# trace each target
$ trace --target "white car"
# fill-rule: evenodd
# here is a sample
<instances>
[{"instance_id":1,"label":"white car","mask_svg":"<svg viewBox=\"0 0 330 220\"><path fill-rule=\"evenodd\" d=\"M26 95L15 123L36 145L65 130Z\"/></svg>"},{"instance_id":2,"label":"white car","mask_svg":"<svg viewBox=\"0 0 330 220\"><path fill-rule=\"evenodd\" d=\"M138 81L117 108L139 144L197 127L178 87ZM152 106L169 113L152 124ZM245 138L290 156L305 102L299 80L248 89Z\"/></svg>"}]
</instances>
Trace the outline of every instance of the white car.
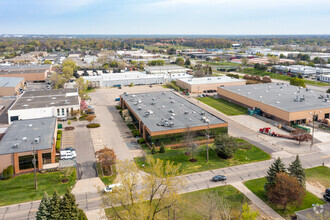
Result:
<instances>
[{"instance_id":1,"label":"white car","mask_svg":"<svg viewBox=\"0 0 330 220\"><path fill-rule=\"evenodd\" d=\"M60 152L60 156L61 160L75 159L76 157L76 153L75 151L63 150L61 151Z\"/></svg>"},{"instance_id":2,"label":"white car","mask_svg":"<svg viewBox=\"0 0 330 220\"><path fill-rule=\"evenodd\" d=\"M107 186L104 188L104 192L107 193L115 191L115 189L122 186L122 184L120 183L116 183L118 184L111 184Z\"/></svg>"}]
</instances>

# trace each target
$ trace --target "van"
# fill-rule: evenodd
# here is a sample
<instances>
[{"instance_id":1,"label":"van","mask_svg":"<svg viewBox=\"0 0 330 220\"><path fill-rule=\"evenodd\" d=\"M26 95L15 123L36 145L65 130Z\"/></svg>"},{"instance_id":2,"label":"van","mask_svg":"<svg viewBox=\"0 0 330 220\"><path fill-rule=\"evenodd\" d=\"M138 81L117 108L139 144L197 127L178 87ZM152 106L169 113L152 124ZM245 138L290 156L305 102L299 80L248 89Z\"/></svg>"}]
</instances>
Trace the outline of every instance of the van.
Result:
<instances>
[{"instance_id":1,"label":"van","mask_svg":"<svg viewBox=\"0 0 330 220\"><path fill-rule=\"evenodd\" d=\"M76 157L76 153L75 151L65 150L61 150L60 153L60 159L63 160L75 159Z\"/></svg>"}]
</instances>

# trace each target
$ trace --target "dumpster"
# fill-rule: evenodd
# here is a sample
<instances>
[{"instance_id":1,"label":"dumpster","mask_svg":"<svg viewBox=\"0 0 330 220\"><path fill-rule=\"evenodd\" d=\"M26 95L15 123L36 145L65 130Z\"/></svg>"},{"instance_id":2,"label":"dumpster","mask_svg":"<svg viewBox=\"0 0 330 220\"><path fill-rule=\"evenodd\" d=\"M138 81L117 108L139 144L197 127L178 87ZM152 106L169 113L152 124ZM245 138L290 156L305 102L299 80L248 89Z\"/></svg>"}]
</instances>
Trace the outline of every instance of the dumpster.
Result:
<instances>
[{"instance_id":1,"label":"dumpster","mask_svg":"<svg viewBox=\"0 0 330 220\"><path fill-rule=\"evenodd\" d=\"M58 124L58 129L62 129L62 124Z\"/></svg>"}]
</instances>

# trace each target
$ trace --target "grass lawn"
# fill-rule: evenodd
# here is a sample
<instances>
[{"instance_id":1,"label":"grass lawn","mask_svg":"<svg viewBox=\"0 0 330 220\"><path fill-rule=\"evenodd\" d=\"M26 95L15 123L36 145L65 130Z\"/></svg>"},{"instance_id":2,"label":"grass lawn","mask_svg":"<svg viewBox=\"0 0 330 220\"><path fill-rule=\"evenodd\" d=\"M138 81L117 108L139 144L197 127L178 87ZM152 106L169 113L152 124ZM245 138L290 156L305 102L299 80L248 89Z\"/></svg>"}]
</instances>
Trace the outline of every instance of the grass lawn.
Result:
<instances>
[{"instance_id":1,"label":"grass lawn","mask_svg":"<svg viewBox=\"0 0 330 220\"><path fill-rule=\"evenodd\" d=\"M282 207L277 207L276 205L272 204L268 201L266 193L264 189L264 184L266 183L266 179L264 178L258 178L260 179L256 179L244 182L244 185L248 188L256 195L266 203L279 214L284 217L289 217L290 215L294 215L294 212L312 207L312 204L325 204L325 202L321 200L311 193L307 191L302 205L300 207L288 206L286 212L283 211Z\"/></svg>"},{"instance_id":2,"label":"grass lawn","mask_svg":"<svg viewBox=\"0 0 330 220\"><path fill-rule=\"evenodd\" d=\"M251 146L249 150L241 149L237 150L233 158L229 159L222 159L218 157L214 149L210 146L209 155L209 162L206 162L206 145L199 146L196 153L195 157L197 160L197 162L193 163L188 160L192 157L183 154L187 151L185 148L178 149L174 149L166 148L166 152L164 153L151 154L151 150L144 150L149 155L151 155L155 158L158 158L167 161L172 161L176 164L182 163L180 169L183 174L198 172L202 171L216 169L231 166L248 163L260 161L270 159L270 155L241 139L237 139L241 142L245 142ZM143 158L135 158L136 163L138 164L141 169L144 162Z\"/></svg>"},{"instance_id":3,"label":"grass lawn","mask_svg":"<svg viewBox=\"0 0 330 220\"><path fill-rule=\"evenodd\" d=\"M201 97L196 99L208 105L225 114L231 116L236 115L240 115L247 114L247 108L241 106L221 98L207 97Z\"/></svg>"},{"instance_id":4,"label":"grass lawn","mask_svg":"<svg viewBox=\"0 0 330 220\"><path fill-rule=\"evenodd\" d=\"M244 196L241 192L237 193L237 189L232 186L228 185L209 189L202 190L184 194L182 194L182 204L180 204L180 210L176 214L176 218L181 219L198 220L203 219L207 219L205 207L201 201L203 201L205 195L209 193L216 193L220 196L226 199L231 208L231 215L232 219L238 219L239 214L241 210L240 210L242 206L245 202L249 202L249 199ZM112 209L106 209L107 216L113 216L113 212ZM167 214L167 210L165 214L165 217Z\"/></svg>"},{"instance_id":5,"label":"grass lawn","mask_svg":"<svg viewBox=\"0 0 330 220\"><path fill-rule=\"evenodd\" d=\"M290 81L291 77L291 76L286 75L282 75L274 73L264 71L255 69L253 68L244 68L242 71L242 73L245 73L250 75L254 75L265 76L265 75L269 76L273 79L283 80L286 81ZM329 83L321 82L317 81L317 82L310 80L308 80L304 79L305 83L305 84L309 85L324 86L328 86L330 85Z\"/></svg>"},{"instance_id":6,"label":"grass lawn","mask_svg":"<svg viewBox=\"0 0 330 220\"><path fill-rule=\"evenodd\" d=\"M34 174L32 173L24 174L17 176L12 179L8 180L0 180L0 206L8 205L36 200L42 199L42 197L45 190L48 194L48 195L52 195L55 189L57 190L60 195L63 195L68 187L71 189L74 186L76 178L76 172L75 168L71 168L72 172L69 178L69 182L65 183L61 183L61 180L66 178L62 176L61 172L37 173L37 184L38 188L36 191L34 188Z\"/></svg>"},{"instance_id":7,"label":"grass lawn","mask_svg":"<svg viewBox=\"0 0 330 220\"><path fill-rule=\"evenodd\" d=\"M116 177L116 170L114 165L113 167L113 174L110 176L103 176L101 168L101 164L99 163L97 163L97 167L98 175L102 182L106 185L112 184L114 181Z\"/></svg>"},{"instance_id":8,"label":"grass lawn","mask_svg":"<svg viewBox=\"0 0 330 220\"><path fill-rule=\"evenodd\" d=\"M329 188L330 186L330 168L325 166L321 166L317 167L308 169L305 170L306 176L308 182L317 182L324 186L324 187Z\"/></svg>"}]
</instances>

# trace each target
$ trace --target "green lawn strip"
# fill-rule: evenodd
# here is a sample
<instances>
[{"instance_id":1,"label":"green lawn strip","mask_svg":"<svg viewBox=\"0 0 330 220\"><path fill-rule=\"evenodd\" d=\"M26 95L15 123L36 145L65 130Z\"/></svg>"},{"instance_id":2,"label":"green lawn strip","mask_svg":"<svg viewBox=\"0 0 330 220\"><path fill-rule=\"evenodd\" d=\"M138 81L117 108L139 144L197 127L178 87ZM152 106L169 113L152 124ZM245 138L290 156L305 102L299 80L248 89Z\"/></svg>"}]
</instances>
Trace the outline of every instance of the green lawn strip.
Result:
<instances>
[{"instance_id":1,"label":"green lawn strip","mask_svg":"<svg viewBox=\"0 0 330 220\"><path fill-rule=\"evenodd\" d=\"M321 200L311 193L307 191L302 205L300 207L296 207L291 205L287 207L287 211L284 211L282 207L277 207L277 205L272 204L268 201L266 193L264 189L264 184L266 183L266 179L264 178L261 178L257 179L251 180L244 182L244 185L248 188L256 195L268 205L275 211L279 214L284 217L289 217L290 215L294 215L294 212L301 210L308 209L306 208L311 208L313 204L325 204L325 202Z\"/></svg>"},{"instance_id":2,"label":"green lawn strip","mask_svg":"<svg viewBox=\"0 0 330 220\"><path fill-rule=\"evenodd\" d=\"M231 166L248 163L260 161L270 159L270 155L266 153L258 148L250 144L251 148L247 150L243 149L238 149L233 158L229 159L222 159L218 157L214 149L210 144L209 157L209 162L206 162L206 145L199 146L196 153L195 157L197 160L197 162L193 163L189 161L191 157L184 154L187 150L184 148L178 149L174 149L166 148L166 153L158 153L152 155L150 150L144 151L149 155L151 155L155 158L161 159L165 161L170 161L176 164L182 163L180 169L182 174L186 174L221 168ZM136 163L138 164L141 169L143 169L144 159L141 157L135 159ZM237 139L241 142L247 142L241 139Z\"/></svg>"},{"instance_id":3,"label":"green lawn strip","mask_svg":"<svg viewBox=\"0 0 330 220\"><path fill-rule=\"evenodd\" d=\"M176 214L179 219L184 219L195 220L206 219L207 216L203 215L206 211L204 207L200 205L203 200L205 195L213 192L226 199L231 208L231 215L232 219L238 219L239 214L242 206L245 202L249 202L249 199L242 194L243 193L236 191L238 190L232 186L229 185L213 188L182 194L182 204L180 204L180 208ZM112 209L105 209L107 216L114 216L114 213ZM167 215L167 211L163 214Z\"/></svg>"},{"instance_id":4,"label":"green lawn strip","mask_svg":"<svg viewBox=\"0 0 330 220\"><path fill-rule=\"evenodd\" d=\"M265 76L265 75L269 76L273 79L283 80L286 81L290 81L291 77L291 76L286 75L282 75L275 73L273 73L265 71L259 70L252 68L245 68L240 72L245 74L254 75ZM306 84L310 85L323 86L329 86L330 84L328 83L316 81L308 80L304 79L305 83Z\"/></svg>"},{"instance_id":5,"label":"green lawn strip","mask_svg":"<svg viewBox=\"0 0 330 220\"><path fill-rule=\"evenodd\" d=\"M305 170L306 176L308 182L317 182L327 188L330 188L330 168L325 166L321 166L317 167L308 169Z\"/></svg>"},{"instance_id":6,"label":"green lawn strip","mask_svg":"<svg viewBox=\"0 0 330 220\"><path fill-rule=\"evenodd\" d=\"M34 188L34 173L23 174L15 177L13 179L0 181L0 206L8 205L42 199L43 194L45 190L49 194L47 195L52 195L55 189L57 190L60 195L63 195L68 187L71 189L74 186L76 178L76 173L75 168L71 168L74 169L70 177L62 177L61 172L37 173L37 184L38 188L36 191ZM69 181L66 183L61 183L61 179L69 178Z\"/></svg>"},{"instance_id":7,"label":"green lawn strip","mask_svg":"<svg viewBox=\"0 0 330 220\"><path fill-rule=\"evenodd\" d=\"M246 108L221 98L207 97L201 97L196 99L208 105L225 114L230 116L237 115L247 114L247 110Z\"/></svg>"},{"instance_id":8,"label":"green lawn strip","mask_svg":"<svg viewBox=\"0 0 330 220\"><path fill-rule=\"evenodd\" d=\"M97 167L98 175L102 182L106 185L112 184L114 181L116 177L116 170L114 165L113 167L113 174L110 176L103 176L101 168L101 164L99 163L97 163Z\"/></svg>"}]
</instances>

